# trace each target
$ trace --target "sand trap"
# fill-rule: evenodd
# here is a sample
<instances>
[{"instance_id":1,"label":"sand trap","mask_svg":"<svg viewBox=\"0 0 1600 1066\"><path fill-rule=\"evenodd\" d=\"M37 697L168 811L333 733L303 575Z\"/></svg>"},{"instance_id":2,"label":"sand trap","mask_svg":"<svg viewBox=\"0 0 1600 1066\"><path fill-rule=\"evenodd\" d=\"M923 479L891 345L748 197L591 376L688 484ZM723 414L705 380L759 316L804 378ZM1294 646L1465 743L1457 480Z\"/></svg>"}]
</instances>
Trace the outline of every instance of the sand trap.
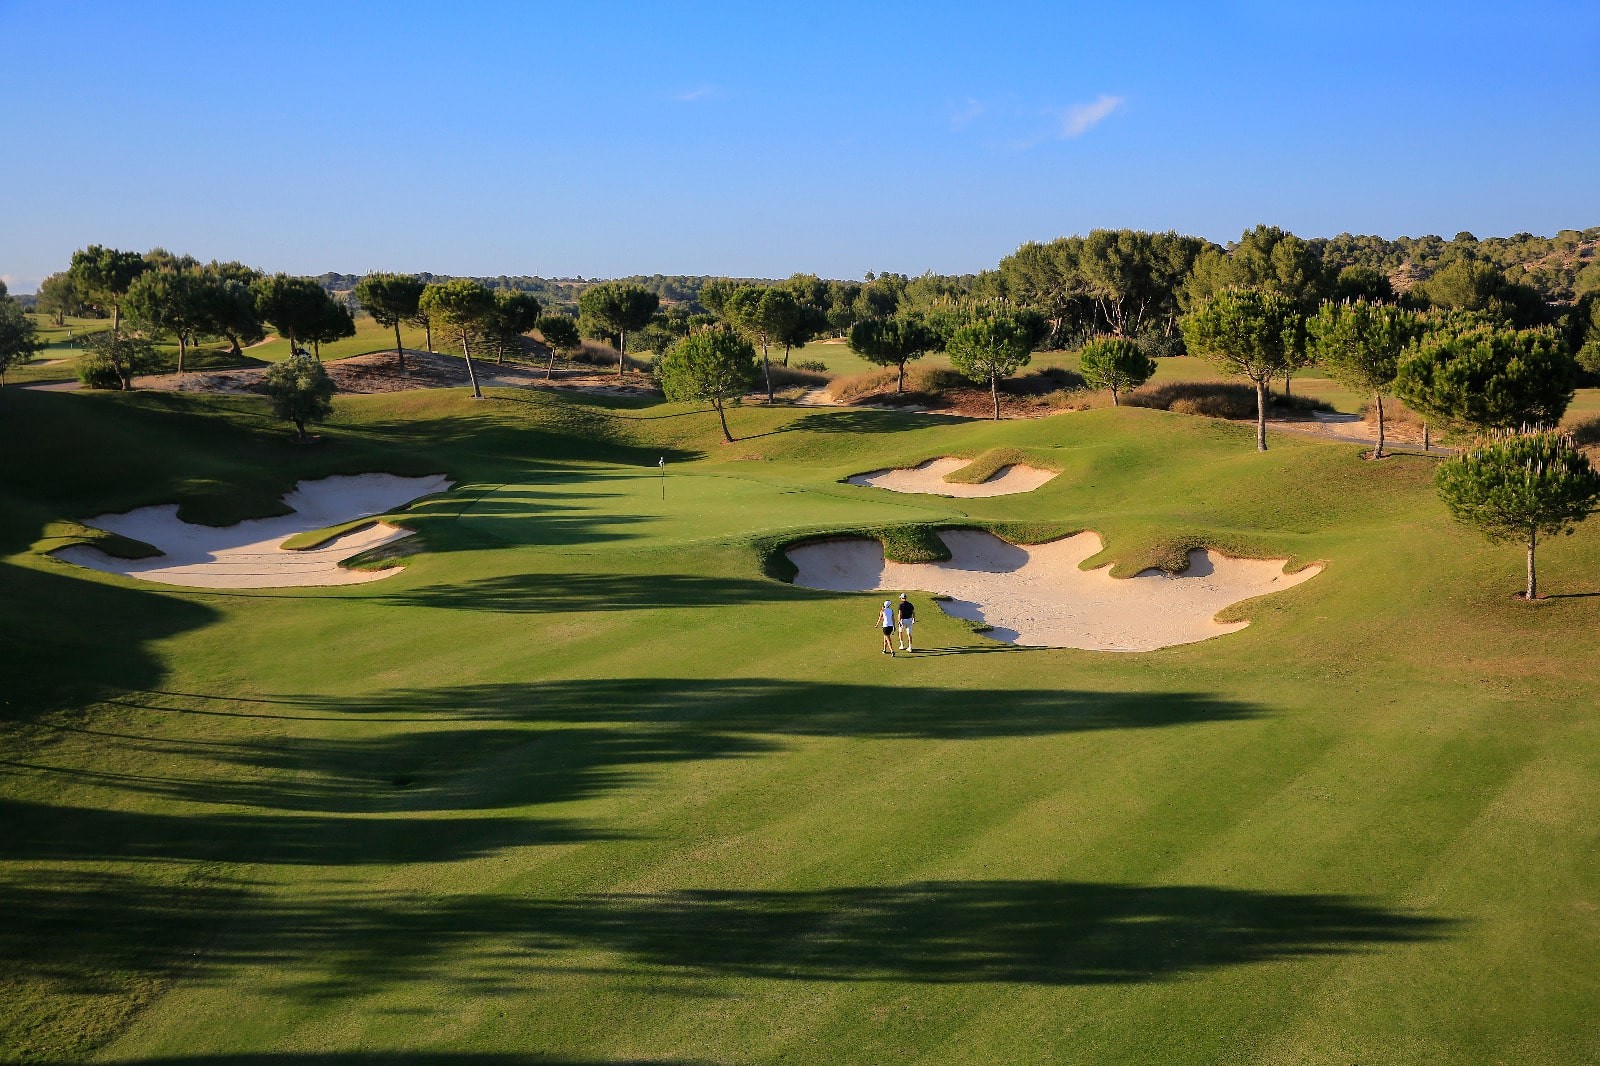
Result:
<instances>
[{"instance_id":1,"label":"sand trap","mask_svg":"<svg viewBox=\"0 0 1600 1066\"><path fill-rule=\"evenodd\" d=\"M1232 603L1295 586L1322 571L1318 565L1285 575L1284 560L1235 559L1201 550L1190 552L1190 568L1180 576L1150 569L1128 579L1111 578L1109 566L1085 572L1078 565L1102 549L1102 540L1093 531L1034 547L1020 547L980 531L948 531L940 533L953 558L943 563L905 564L886 561L879 541L863 538L838 539L798 546L786 552L798 569L795 584L828 591L919 590L953 597L942 605L947 614L988 624L992 638L1009 643L1103 651L1145 651L1203 640L1242 629L1247 623L1218 623L1213 616Z\"/></svg>"},{"instance_id":2,"label":"sand trap","mask_svg":"<svg viewBox=\"0 0 1600 1066\"><path fill-rule=\"evenodd\" d=\"M876 487L898 492L935 494L953 497L987 497L1027 492L1038 488L1057 476L1057 472L1019 464L1003 466L982 483L972 484L944 481L946 475L970 465L971 460L953 457L944 457L927 461L915 467L873 471L848 478L848 484Z\"/></svg>"},{"instance_id":3,"label":"sand trap","mask_svg":"<svg viewBox=\"0 0 1600 1066\"><path fill-rule=\"evenodd\" d=\"M54 551L56 557L88 568L167 584L204 588L265 588L353 584L377 580L395 573L398 568L370 571L341 568L338 563L369 549L410 535L409 531L377 522L344 534L316 548L297 552L279 547L287 537L390 511L423 496L447 490L452 483L442 475L407 478L380 473L303 481L283 498L294 514L249 520L227 527L196 526L177 519L177 504L157 505L85 520L83 524L149 543L165 554L142 560L120 559L83 544Z\"/></svg>"}]
</instances>

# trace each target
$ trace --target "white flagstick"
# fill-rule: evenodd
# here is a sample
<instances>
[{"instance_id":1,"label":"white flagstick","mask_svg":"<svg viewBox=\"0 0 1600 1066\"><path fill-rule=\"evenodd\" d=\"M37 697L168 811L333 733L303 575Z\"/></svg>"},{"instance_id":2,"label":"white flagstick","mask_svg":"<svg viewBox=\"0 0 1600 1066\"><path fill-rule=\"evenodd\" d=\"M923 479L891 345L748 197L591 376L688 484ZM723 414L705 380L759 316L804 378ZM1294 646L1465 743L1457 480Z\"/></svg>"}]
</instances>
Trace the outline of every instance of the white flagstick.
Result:
<instances>
[{"instance_id":1,"label":"white flagstick","mask_svg":"<svg viewBox=\"0 0 1600 1066\"><path fill-rule=\"evenodd\" d=\"M666 493L665 466L665 459L663 455L658 462L661 473L661 497L664 501Z\"/></svg>"}]
</instances>

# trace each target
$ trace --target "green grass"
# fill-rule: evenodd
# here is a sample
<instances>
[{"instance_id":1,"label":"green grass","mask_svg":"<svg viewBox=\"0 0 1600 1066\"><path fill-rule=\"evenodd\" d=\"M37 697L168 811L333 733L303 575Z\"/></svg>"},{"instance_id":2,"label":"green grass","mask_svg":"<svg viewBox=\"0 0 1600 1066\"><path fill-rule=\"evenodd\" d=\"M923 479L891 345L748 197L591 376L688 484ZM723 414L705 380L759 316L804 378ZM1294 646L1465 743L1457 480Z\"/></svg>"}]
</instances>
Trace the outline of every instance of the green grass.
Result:
<instances>
[{"instance_id":1,"label":"green grass","mask_svg":"<svg viewBox=\"0 0 1600 1066\"><path fill-rule=\"evenodd\" d=\"M872 411L734 408L735 445L720 445L714 415L670 404L494 390L479 404L458 390L341 399L320 444L301 447L250 398L32 393L0 391L0 441L15 461L0 476L0 634L8 659L0 748L0 1060L121 1062L605 1062L1582 1062L1600 1058L1600 723L1594 712L1600 595L1517 604L1521 557L1453 527L1432 495L1430 459L1359 460L1359 447L1279 434L1257 455L1250 427L1127 407L997 424ZM1121 573L1199 545L1329 564L1312 582L1244 607L1250 628L1213 641L1134 656L995 646L915 592L927 656L885 659L871 623L878 596L813 593L773 580L783 544L828 532L878 532L902 555L933 551L932 529L990 523L1020 540L1072 527L1100 530ZM33 550L84 515L177 499L193 521L267 514L298 477L375 470L449 473L461 486L407 514L423 548L397 577L350 588L207 593L154 586L71 568ZM837 484L849 472L1008 448L1063 470L1036 493L987 499L923 498ZM1600 591L1600 529L1546 547L1542 581L1555 594Z\"/></svg>"},{"instance_id":2,"label":"green grass","mask_svg":"<svg viewBox=\"0 0 1600 1066\"><path fill-rule=\"evenodd\" d=\"M110 319L67 319L65 327L56 327L52 316L30 315L39 327L38 337L47 346L30 363L7 372L8 383L27 384L76 380L76 364L84 349L79 341L88 334L110 329ZM225 341L210 341L190 347L185 369L200 371L260 366L289 358L289 343L271 334L265 342L245 347L241 356L234 356ZM364 315L357 317L355 336L321 346L324 360L335 360L394 348L393 329L378 326L372 319ZM425 330L404 325L401 330L402 341L408 348L425 349ZM178 348L175 341L156 345L166 362L156 372L175 372ZM435 347L449 352L448 338L435 337Z\"/></svg>"}]
</instances>

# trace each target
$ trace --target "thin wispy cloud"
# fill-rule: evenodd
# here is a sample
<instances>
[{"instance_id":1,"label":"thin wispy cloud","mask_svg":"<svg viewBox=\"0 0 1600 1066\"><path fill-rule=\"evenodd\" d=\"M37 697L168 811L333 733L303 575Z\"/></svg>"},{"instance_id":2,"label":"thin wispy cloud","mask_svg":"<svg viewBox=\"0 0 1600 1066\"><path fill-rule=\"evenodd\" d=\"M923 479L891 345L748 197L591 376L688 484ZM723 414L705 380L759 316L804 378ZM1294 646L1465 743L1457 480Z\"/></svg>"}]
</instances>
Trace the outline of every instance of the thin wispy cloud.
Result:
<instances>
[{"instance_id":1,"label":"thin wispy cloud","mask_svg":"<svg viewBox=\"0 0 1600 1066\"><path fill-rule=\"evenodd\" d=\"M673 99L681 103L697 103L706 101L715 97L720 92L716 85L705 84L674 94Z\"/></svg>"},{"instance_id":2,"label":"thin wispy cloud","mask_svg":"<svg viewBox=\"0 0 1600 1066\"><path fill-rule=\"evenodd\" d=\"M1067 108L1063 116L1060 135L1064 139L1076 138L1086 133L1124 106L1125 98L1103 94L1091 103L1075 104Z\"/></svg>"},{"instance_id":3,"label":"thin wispy cloud","mask_svg":"<svg viewBox=\"0 0 1600 1066\"><path fill-rule=\"evenodd\" d=\"M949 115L949 122L952 130L960 131L985 114L987 109L983 103L973 98L968 98L964 103L952 109Z\"/></svg>"}]
</instances>

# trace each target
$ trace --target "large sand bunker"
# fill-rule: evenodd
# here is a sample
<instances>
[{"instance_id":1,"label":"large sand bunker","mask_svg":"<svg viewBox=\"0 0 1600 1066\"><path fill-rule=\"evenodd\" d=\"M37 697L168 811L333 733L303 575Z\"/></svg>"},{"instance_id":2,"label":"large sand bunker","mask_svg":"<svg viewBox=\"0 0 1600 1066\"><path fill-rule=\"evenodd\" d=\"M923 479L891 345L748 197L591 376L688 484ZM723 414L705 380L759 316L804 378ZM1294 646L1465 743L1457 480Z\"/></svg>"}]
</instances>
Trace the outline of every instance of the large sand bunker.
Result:
<instances>
[{"instance_id":1,"label":"large sand bunker","mask_svg":"<svg viewBox=\"0 0 1600 1066\"><path fill-rule=\"evenodd\" d=\"M983 482L974 484L945 481L946 475L970 465L971 460L952 457L931 459L915 467L879 470L853 476L847 479L849 484L876 487L898 492L934 494L955 497L988 497L1033 491L1057 476L1058 472L1019 464L1005 465Z\"/></svg>"},{"instance_id":2,"label":"large sand bunker","mask_svg":"<svg viewBox=\"0 0 1600 1066\"><path fill-rule=\"evenodd\" d=\"M1188 570L1176 575L1150 569L1128 579L1112 578L1109 566L1085 572L1079 565L1102 549L1101 537L1091 531L1033 547L1016 546L983 531L946 531L939 534L953 557L941 563L905 564L885 560L881 543L867 538L836 539L797 546L786 553L798 569L795 584L828 591L921 590L952 598L941 605L948 614L989 625L992 638L1017 644L1103 651L1145 651L1199 641L1243 629L1246 623L1218 623L1213 616L1230 604L1297 585L1320 572L1320 565L1285 574L1285 560L1236 559L1200 550L1190 552Z\"/></svg>"},{"instance_id":3,"label":"large sand bunker","mask_svg":"<svg viewBox=\"0 0 1600 1066\"><path fill-rule=\"evenodd\" d=\"M224 528L181 522L176 504L159 505L87 519L83 524L148 543L164 553L159 556L138 560L115 558L93 547L78 545L56 550L55 556L84 567L167 584L204 588L263 588L352 584L377 580L397 572L393 569L370 571L343 568L337 564L365 551L410 535L409 531L377 522L345 533L309 550L284 550L280 545L289 537L389 511L427 495L446 490L452 483L442 475L407 478L382 473L303 481L282 499L295 513L282 516L248 520Z\"/></svg>"}]
</instances>

